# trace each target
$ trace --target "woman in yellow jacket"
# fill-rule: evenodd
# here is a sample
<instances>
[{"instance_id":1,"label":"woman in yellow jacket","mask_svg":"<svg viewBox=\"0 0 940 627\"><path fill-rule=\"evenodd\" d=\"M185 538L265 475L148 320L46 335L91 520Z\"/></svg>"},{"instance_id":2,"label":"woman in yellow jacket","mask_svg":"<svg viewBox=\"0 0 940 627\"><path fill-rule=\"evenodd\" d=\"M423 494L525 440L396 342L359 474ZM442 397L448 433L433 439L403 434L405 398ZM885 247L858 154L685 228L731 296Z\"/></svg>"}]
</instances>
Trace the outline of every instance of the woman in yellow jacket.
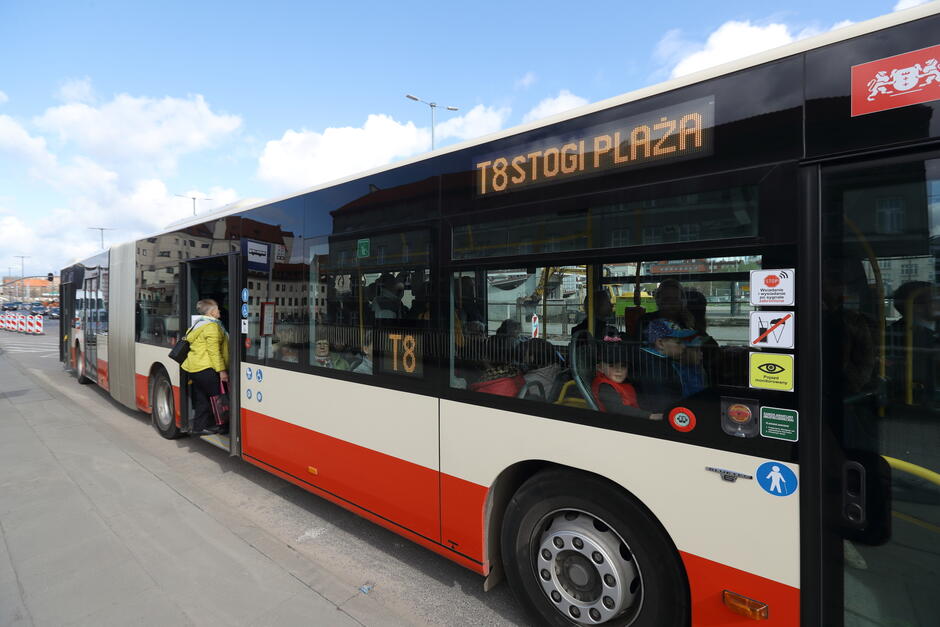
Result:
<instances>
[{"instance_id":1,"label":"woman in yellow jacket","mask_svg":"<svg viewBox=\"0 0 940 627\"><path fill-rule=\"evenodd\" d=\"M191 381L195 412L193 423L193 435L206 435L220 432L220 427L213 425L211 404L209 398L220 393L220 381L227 383L229 379L227 371L229 360L228 335L220 323L220 311L217 303L209 298L197 302L196 307L197 315L193 316L191 327L185 338L190 342L190 350L181 368L188 373Z\"/></svg>"}]
</instances>

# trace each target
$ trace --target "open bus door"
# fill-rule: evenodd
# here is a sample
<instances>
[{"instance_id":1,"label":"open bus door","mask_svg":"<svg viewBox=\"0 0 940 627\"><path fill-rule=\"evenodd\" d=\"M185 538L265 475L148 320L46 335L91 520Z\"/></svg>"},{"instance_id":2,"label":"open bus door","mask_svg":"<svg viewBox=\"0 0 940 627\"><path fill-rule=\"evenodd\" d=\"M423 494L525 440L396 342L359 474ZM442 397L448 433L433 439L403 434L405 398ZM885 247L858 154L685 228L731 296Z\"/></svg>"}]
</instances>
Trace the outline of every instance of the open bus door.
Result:
<instances>
[{"instance_id":1,"label":"open bus door","mask_svg":"<svg viewBox=\"0 0 940 627\"><path fill-rule=\"evenodd\" d=\"M940 152L824 167L821 173L822 253L819 290L821 306L823 483L822 488L824 608L823 625L936 625L935 599L940 568L940 360L940 251L937 236L940 219Z\"/></svg>"},{"instance_id":2,"label":"open bus door","mask_svg":"<svg viewBox=\"0 0 940 627\"><path fill-rule=\"evenodd\" d=\"M240 281L239 276L239 256L236 252L224 255L191 260L181 263L181 289L179 329L189 329L196 311L196 303L203 299L213 299L219 304L222 325L228 333L229 357L228 371L230 376L228 390L230 408L228 434L202 436L214 445L229 451L230 455L240 455L241 446L238 377L239 368L240 306L238 299ZM192 433L194 416L190 380L181 369L180 402L181 432Z\"/></svg>"}]
</instances>

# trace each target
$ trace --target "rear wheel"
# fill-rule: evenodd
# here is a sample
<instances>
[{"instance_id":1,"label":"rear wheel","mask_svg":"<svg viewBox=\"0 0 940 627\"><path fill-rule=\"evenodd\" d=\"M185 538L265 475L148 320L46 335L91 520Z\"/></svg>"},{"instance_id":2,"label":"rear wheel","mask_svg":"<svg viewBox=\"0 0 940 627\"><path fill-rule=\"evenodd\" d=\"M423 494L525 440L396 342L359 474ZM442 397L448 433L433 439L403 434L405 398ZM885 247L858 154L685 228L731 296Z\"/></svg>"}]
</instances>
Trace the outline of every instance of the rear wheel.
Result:
<instances>
[{"instance_id":1,"label":"rear wheel","mask_svg":"<svg viewBox=\"0 0 940 627\"><path fill-rule=\"evenodd\" d=\"M76 353L76 376L79 384L88 384L93 381L85 375L86 369L84 355L79 345L76 344L75 355Z\"/></svg>"},{"instance_id":2,"label":"rear wheel","mask_svg":"<svg viewBox=\"0 0 940 627\"><path fill-rule=\"evenodd\" d=\"M597 476L550 471L531 477L516 493L507 508L501 536L502 557L507 577L517 597L538 619L539 624L562 626L573 625L599 625L643 627L688 625L690 619L687 585L679 558L673 546L654 519L636 500Z\"/></svg>"},{"instance_id":3,"label":"rear wheel","mask_svg":"<svg viewBox=\"0 0 940 627\"><path fill-rule=\"evenodd\" d=\"M173 389L166 372L160 371L154 374L151 396L151 407L153 423L158 432L166 439L175 439L180 437L181 433L176 425L175 416L175 403Z\"/></svg>"}]
</instances>

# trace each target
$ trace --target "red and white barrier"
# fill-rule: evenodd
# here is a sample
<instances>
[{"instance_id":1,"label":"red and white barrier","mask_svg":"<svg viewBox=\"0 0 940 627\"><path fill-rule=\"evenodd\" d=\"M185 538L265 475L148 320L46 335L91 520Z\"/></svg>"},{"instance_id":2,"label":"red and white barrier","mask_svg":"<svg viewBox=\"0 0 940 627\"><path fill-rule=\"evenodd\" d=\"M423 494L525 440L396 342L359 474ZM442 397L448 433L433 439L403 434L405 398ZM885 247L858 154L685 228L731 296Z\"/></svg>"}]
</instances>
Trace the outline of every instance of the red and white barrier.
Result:
<instances>
[{"instance_id":1,"label":"red and white barrier","mask_svg":"<svg viewBox=\"0 0 940 627\"><path fill-rule=\"evenodd\" d=\"M26 333L27 329L26 315L22 314L18 314L18 320L17 331L21 333Z\"/></svg>"}]
</instances>

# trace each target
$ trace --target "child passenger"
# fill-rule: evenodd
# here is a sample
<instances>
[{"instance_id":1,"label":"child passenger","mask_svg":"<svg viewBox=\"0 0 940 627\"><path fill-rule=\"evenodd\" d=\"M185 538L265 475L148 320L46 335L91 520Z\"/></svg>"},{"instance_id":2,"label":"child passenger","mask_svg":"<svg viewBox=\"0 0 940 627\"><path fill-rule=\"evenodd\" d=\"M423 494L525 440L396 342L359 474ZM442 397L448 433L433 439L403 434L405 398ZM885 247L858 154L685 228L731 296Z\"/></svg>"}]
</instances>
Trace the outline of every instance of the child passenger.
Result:
<instances>
[{"instance_id":1,"label":"child passenger","mask_svg":"<svg viewBox=\"0 0 940 627\"><path fill-rule=\"evenodd\" d=\"M639 408L635 387L628 381L629 348L618 336L608 336L598 343L598 361L597 370L592 385L592 392L601 411L613 413L632 413L627 408Z\"/></svg>"}]
</instances>

